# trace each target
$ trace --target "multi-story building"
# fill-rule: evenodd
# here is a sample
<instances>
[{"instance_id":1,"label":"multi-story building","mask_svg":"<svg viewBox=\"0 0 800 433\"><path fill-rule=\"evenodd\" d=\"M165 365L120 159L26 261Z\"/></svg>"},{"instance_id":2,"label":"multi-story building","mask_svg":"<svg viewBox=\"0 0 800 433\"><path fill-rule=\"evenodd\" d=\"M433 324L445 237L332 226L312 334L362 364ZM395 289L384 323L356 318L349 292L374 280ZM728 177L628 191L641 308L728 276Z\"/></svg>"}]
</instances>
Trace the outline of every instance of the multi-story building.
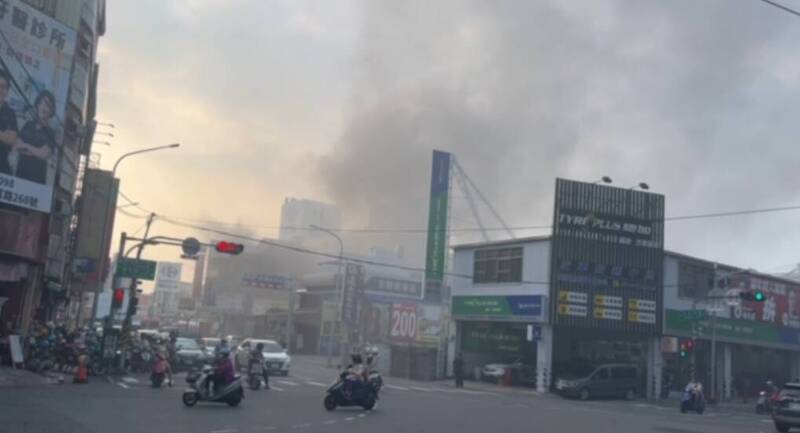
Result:
<instances>
[{"instance_id":1,"label":"multi-story building","mask_svg":"<svg viewBox=\"0 0 800 433\"><path fill-rule=\"evenodd\" d=\"M283 242L289 242L308 246L325 247L330 246L333 250L335 241L329 234L313 229L311 225L333 230L341 229L341 214L339 209L334 205L306 199L286 198L281 208L281 228L279 234L279 240ZM338 244L334 246L338 248Z\"/></svg>"},{"instance_id":2,"label":"multi-story building","mask_svg":"<svg viewBox=\"0 0 800 433\"><path fill-rule=\"evenodd\" d=\"M59 306L65 305L67 276L75 214L74 199L81 169L90 154L95 125L98 66L96 59L98 39L105 33L105 0L35 1L8 0L0 4L0 66L4 76L0 82L9 91L2 103L15 112L17 125L0 124L0 131L17 131L17 144L39 149L38 156L22 155L11 150L10 143L0 143L0 252L0 300L3 304L0 319L4 326L26 330L36 315L42 319L51 317ZM44 125L45 134L30 134L37 124Z\"/></svg>"}]
</instances>

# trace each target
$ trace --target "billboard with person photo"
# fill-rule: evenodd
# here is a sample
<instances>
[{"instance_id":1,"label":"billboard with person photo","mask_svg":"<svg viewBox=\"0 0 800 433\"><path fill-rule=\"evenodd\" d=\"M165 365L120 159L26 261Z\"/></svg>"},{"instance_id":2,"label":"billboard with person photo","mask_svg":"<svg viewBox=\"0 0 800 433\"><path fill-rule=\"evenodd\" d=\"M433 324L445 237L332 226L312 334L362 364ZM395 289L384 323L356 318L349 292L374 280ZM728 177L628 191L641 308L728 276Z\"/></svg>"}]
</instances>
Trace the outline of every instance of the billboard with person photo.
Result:
<instances>
[{"instance_id":1,"label":"billboard with person photo","mask_svg":"<svg viewBox=\"0 0 800 433\"><path fill-rule=\"evenodd\" d=\"M58 157L63 140L64 119L76 40L75 32L59 22L18 0L0 1L0 101L0 202L48 213L51 209L52 193Z\"/></svg>"}]
</instances>

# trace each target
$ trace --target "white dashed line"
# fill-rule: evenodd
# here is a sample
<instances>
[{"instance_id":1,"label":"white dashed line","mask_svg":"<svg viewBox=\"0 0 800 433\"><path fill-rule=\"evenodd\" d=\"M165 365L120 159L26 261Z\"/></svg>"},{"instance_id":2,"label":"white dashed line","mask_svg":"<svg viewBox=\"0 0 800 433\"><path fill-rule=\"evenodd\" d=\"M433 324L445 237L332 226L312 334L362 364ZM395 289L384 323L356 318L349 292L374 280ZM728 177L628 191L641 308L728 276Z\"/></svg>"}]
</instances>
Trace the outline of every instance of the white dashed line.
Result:
<instances>
[{"instance_id":1,"label":"white dashed line","mask_svg":"<svg viewBox=\"0 0 800 433\"><path fill-rule=\"evenodd\" d=\"M410 388L400 386L392 385L387 384L386 387L392 389L404 391L408 391L409 389Z\"/></svg>"},{"instance_id":2,"label":"white dashed line","mask_svg":"<svg viewBox=\"0 0 800 433\"><path fill-rule=\"evenodd\" d=\"M306 383L310 385L321 387L327 387L327 385L326 384L314 381L307 381Z\"/></svg>"},{"instance_id":3,"label":"white dashed line","mask_svg":"<svg viewBox=\"0 0 800 433\"><path fill-rule=\"evenodd\" d=\"M363 414L360 414L359 413L358 418L363 418L367 415Z\"/></svg>"},{"instance_id":4,"label":"white dashed line","mask_svg":"<svg viewBox=\"0 0 800 433\"><path fill-rule=\"evenodd\" d=\"M129 386L123 383L119 382L118 384L117 382L117 385L123 388L128 389L129 389Z\"/></svg>"},{"instance_id":5,"label":"white dashed line","mask_svg":"<svg viewBox=\"0 0 800 433\"><path fill-rule=\"evenodd\" d=\"M239 431L238 429L223 429L221 430L213 430L209 432L211 433L235 433Z\"/></svg>"},{"instance_id":6,"label":"white dashed line","mask_svg":"<svg viewBox=\"0 0 800 433\"><path fill-rule=\"evenodd\" d=\"M126 376L122 378L122 381L128 383L139 383L139 380L135 378Z\"/></svg>"},{"instance_id":7,"label":"white dashed line","mask_svg":"<svg viewBox=\"0 0 800 433\"><path fill-rule=\"evenodd\" d=\"M336 424L337 422L337 420L327 420L329 421L324 421L323 424L328 425Z\"/></svg>"},{"instance_id":8,"label":"white dashed line","mask_svg":"<svg viewBox=\"0 0 800 433\"><path fill-rule=\"evenodd\" d=\"M356 420L355 419L355 417L348 417L344 419L344 421L348 421L348 422Z\"/></svg>"},{"instance_id":9,"label":"white dashed line","mask_svg":"<svg viewBox=\"0 0 800 433\"><path fill-rule=\"evenodd\" d=\"M278 386L270 385L270 390L274 390L280 392L284 392L285 390L285 389L277 387Z\"/></svg>"},{"instance_id":10,"label":"white dashed line","mask_svg":"<svg viewBox=\"0 0 800 433\"><path fill-rule=\"evenodd\" d=\"M261 427L260 430L270 431L272 430L276 430L276 427L272 426L263 426L265 427Z\"/></svg>"},{"instance_id":11,"label":"white dashed line","mask_svg":"<svg viewBox=\"0 0 800 433\"><path fill-rule=\"evenodd\" d=\"M312 424L308 423L305 423L303 424L292 425L291 428L293 429L298 429L307 428L312 426Z\"/></svg>"},{"instance_id":12,"label":"white dashed line","mask_svg":"<svg viewBox=\"0 0 800 433\"><path fill-rule=\"evenodd\" d=\"M283 385L292 386L299 386L297 383L288 381L287 381L280 380L276 382L283 384Z\"/></svg>"},{"instance_id":13,"label":"white dashed line","mask_svg":"<svg viewBox=\"0 0 800 433\"><path fill-rule=\"evenodd\" d=\"M426 392L430 392L434 391L432 389L419 387L414 386L410 386L409 389L419 391Z\"/></svg>"}]
</instances>

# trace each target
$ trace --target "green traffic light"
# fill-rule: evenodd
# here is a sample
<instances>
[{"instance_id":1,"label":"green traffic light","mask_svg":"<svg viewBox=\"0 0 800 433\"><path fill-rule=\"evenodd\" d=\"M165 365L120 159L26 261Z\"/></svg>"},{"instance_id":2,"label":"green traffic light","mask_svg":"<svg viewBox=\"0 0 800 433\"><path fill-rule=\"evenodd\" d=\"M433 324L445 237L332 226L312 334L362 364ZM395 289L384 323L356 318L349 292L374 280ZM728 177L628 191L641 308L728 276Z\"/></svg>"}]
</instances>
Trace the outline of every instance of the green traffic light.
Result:
<instances>
[{"instance_id":1,"label":"green traffic light","mask_svg":"<svg viewBox=\"0 0 800 433\"><path fill-rule=\"evenodd\" d=\"M761 302L765 300L765 296L763 292L759 291L756 291L754 294L754 300L758 302Z\"/></svg>"},{"instance_id":2,"label":"green traffic light","mask_svg":"<svg viewBox=\"0 0 800 433\"><path fill-rule=\"evenodd\" d=\"M687 357L687 352L682 350L680 353L680 357L683 358Z\"/></svg>"}]
</instances>

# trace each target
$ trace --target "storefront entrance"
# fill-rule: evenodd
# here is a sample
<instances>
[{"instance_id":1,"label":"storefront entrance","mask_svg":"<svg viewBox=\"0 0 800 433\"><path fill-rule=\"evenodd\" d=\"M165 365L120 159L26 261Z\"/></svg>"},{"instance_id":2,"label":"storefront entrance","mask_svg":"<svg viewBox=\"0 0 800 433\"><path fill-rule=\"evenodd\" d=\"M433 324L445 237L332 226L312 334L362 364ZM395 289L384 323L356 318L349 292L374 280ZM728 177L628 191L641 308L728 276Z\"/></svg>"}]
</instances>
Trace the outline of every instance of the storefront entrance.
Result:
<instances>
[{"instance_id":1,"label":"storefront entrance","mask_svg":"<svg viewBox=\"0 0 800 433\"><path fill-rule=\"evenodd\" d=\"M512 385L529 386L536 386L537 342L527 340L527 324L523 323L468 321L459 322L460 349L465 365L465 376L478 380L497 381L501 380L493 371L499 372L499 368L492 368L493 365L511 370Z\"/></svg>"}]
</instances>

